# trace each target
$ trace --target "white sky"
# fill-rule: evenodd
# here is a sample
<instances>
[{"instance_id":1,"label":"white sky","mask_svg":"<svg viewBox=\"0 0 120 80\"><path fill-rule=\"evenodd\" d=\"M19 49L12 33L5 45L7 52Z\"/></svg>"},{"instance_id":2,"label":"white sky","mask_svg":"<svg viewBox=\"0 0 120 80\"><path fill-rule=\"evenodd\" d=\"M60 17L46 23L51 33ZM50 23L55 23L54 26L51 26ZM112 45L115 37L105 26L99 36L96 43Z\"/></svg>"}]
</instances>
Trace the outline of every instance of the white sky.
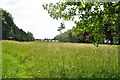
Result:
<instances>
[{"instance_id":1,"label":"white sky","mask_svg":"<svg viewBox=\"0 0 120 80\"><path fill-rule=\"evenodd\" d=\"M6 10L11 13L14 19L15 24L21 29L22 29L27 32L28 31L32 32L35 38L38 39L50 38L54 38L57 35L61 33L57 31L57 30L60 25L61 20L53 20L49 15L46 10L43 9L42 4L42 3L49 2L53 2L53 0L0 0L0 8L4 8L2 9ZM66 29L61 32L67 31L67 30L72 28L73 24L73 22L65 22L66 24ZM54 0L54 2L56 1L60 1L58 0Z\"/></svg>"}]
</instances>

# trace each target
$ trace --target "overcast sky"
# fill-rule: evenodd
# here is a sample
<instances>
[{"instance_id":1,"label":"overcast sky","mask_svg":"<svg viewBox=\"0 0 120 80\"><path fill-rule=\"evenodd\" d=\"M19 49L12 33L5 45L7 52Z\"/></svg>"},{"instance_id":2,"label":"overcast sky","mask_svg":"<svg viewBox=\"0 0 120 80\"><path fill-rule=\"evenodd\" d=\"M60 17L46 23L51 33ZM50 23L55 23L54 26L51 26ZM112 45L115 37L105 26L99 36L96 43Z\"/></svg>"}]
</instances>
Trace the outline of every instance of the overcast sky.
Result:
<instances>
[{"instance_id":1,"label":"overcast sky","mask_svg":"<svg viewBox=\"0 0 120 80\"><path fill-rule=\"evenodd\" d=\"M53 20L49 15L46 10L43 9L42 4L48 2L46 3L53 2L53 0L0 0L0 8L4 8L2 9L6 10L11 13L14 19L15 24L21 29L22 29L27 32L28 31L32 32L35 38L38 39L51 38L53 38L57 35L61 33L57 31L57 29L60 25L60 22L63 20ZM67 31L67 30L72 28L73 24L73 22L65 22L66 24L66 29L61 32ZM54 0L54 2L58 2L60 0Z\"/></svg>"}]
</instances>

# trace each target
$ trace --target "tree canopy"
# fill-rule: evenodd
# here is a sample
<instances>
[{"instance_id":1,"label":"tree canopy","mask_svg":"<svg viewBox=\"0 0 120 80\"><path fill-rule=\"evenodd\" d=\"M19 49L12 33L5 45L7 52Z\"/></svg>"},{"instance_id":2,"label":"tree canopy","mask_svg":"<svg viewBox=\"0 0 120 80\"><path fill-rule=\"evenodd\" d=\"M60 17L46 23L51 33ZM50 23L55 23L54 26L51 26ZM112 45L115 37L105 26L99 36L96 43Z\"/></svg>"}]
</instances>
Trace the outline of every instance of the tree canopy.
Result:
<instances>
[{"instance_id":1,"label":"tree canopy","mask_svg":"<svg viewBox=\"0 0 120 80\"><path fill-rule=\"evenodd\" d=\"M23 41L33 41L34 39L33 34L30 32L27 33L21 29L18 28L14 22L13 19L12 15L8 12L2 9L0 9L0 14L1 12L0 16L3 16L1 17L0 18L2 21L2 39L5 40L10 40Z\"/></svg>"},{"instance_id":2,"label":"tree canopy","mask_svg":"<svg viewBox=\"0 0 120 80\"><path fill-rule=\"evenodd\" d=\"M58 20L59 19L63 19L67 21L71 20L72 22L73 20L76 25L74 28L74 32L73 33L74 35L78 35L78 34L90 31L92 34L94 38L94 44L98 46L99 43L103 43L106 40L111 42L111 44L116 43L120 44L120 1L118 2L61 2L57 3L43 4L43 8L48 11L49 15L54 19Z\"/></svg>"}]
</instances>

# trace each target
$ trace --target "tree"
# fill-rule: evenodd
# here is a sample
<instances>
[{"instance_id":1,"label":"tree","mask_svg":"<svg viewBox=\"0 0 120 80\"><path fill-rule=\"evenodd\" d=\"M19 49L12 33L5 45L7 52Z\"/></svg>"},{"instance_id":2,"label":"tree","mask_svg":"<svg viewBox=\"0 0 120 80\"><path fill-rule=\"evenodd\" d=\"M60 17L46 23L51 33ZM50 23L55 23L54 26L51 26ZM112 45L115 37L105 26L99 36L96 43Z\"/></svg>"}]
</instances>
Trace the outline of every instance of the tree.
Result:
<instances>
[{"instance_id":1,"label":"tree","mask_svg":"<svg viewBox=\"0 0 120 80\"><path fill-rule=\"evenodd\" d=\"M28 31L27 36L28 34L28 38L27 39L31 41L32 41L36 38L34 38L32 33Z\"/></svg>"},{"instance_id":2,"label":"tree","mask_svg":"<svg viewBox=\"0 0 120 80\"><path fill-rule=\"evenodd\" d=\"M76 29L75 32L77 34L84 33L90 31L91 31L92 34L94 38L94 43L97 47L99 43L104 43L105 40L110 40L112 44L114 41L114 40L118 42L120 44L120 13L120 1L118 2L61 2L53 4L54 3L47 4L43 4L43 8L48 11L49 15L54 19L61 19L61 18L67 21L72 20L76 24L75 29ZM112 35L112 32L116 32L116 34ZM75 20L75 18L77 15L78 20ZM106 25L107 24L109 25Z\"/></svg>"},{"instance_id":3,"label":"tree","mask_svg":"<svg viewBox=\"0 0 120 80\"><path fill-rule=\"evenodd\" d=\"M62 42L73 42L71 41L74 37L73 38L72 34L71 30L69 30L65 32L58 35L53 38L56 40L58 40Z\"/></svg>"},{"instance_id":4,"label":"tree","mask_svg":"<svg viewBox=\"0 0 120 80\"><path fill-rule=\"evenodd\" d=\"M1 12L0 16L3 16L1 17L0 18L2 21L2 39L5 40L10 40L23 41L33 41L34 39L33 34L30 32L27 33L21 29L18 28L14 23L12 15L8 12L2 9L0 9L0 14Z\"/></svg>"},{"instance_id":5,"label":"tree","mask_svg":"<svg viewBox=\"0 0 120 80\"><path fill-rule=\"evenodd\" d=\"M54 39L61 41L62 42L90 43L93 42L93 35L90 32L80 33L80 34L77 34L78 35L74 34L74 28L63 33L62 33L54 37ZM74 36L75 35L75 36Z\"/></svg>"}]
</instances>

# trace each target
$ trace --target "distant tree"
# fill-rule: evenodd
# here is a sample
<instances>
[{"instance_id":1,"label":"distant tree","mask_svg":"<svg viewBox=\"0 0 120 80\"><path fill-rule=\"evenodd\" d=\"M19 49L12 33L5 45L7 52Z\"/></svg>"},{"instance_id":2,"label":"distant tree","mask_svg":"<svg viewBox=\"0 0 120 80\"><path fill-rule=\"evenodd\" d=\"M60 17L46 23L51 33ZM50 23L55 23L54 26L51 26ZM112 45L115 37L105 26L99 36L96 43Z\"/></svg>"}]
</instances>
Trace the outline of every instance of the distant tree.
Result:
<instances>
[{"instance_id":1,"label":"distant tree","mask_svg":"<svg viewBox=\"0 0 120 80\"><path fill-rule=\"evenodd\" d=\"M54 39L58 40L62 42L70 42L83 43L90 43L94 41L93 36L90 32L80 33L76 35L76 33L74 33L74 29L70 29L72 30L69 30L54 37Z\"/></svg>"},{"instance_id":2,"label":"distant tree","mask_svg":"<svg viewBox=\"0 0 120 80\"><path fill-rule=\"evenodd\" d=\"M27 39L31 41L35 40L34 39L33 34L32 33L28 31L27 36L28 34L28 38Z\"/></svg>"}]
</instances>

